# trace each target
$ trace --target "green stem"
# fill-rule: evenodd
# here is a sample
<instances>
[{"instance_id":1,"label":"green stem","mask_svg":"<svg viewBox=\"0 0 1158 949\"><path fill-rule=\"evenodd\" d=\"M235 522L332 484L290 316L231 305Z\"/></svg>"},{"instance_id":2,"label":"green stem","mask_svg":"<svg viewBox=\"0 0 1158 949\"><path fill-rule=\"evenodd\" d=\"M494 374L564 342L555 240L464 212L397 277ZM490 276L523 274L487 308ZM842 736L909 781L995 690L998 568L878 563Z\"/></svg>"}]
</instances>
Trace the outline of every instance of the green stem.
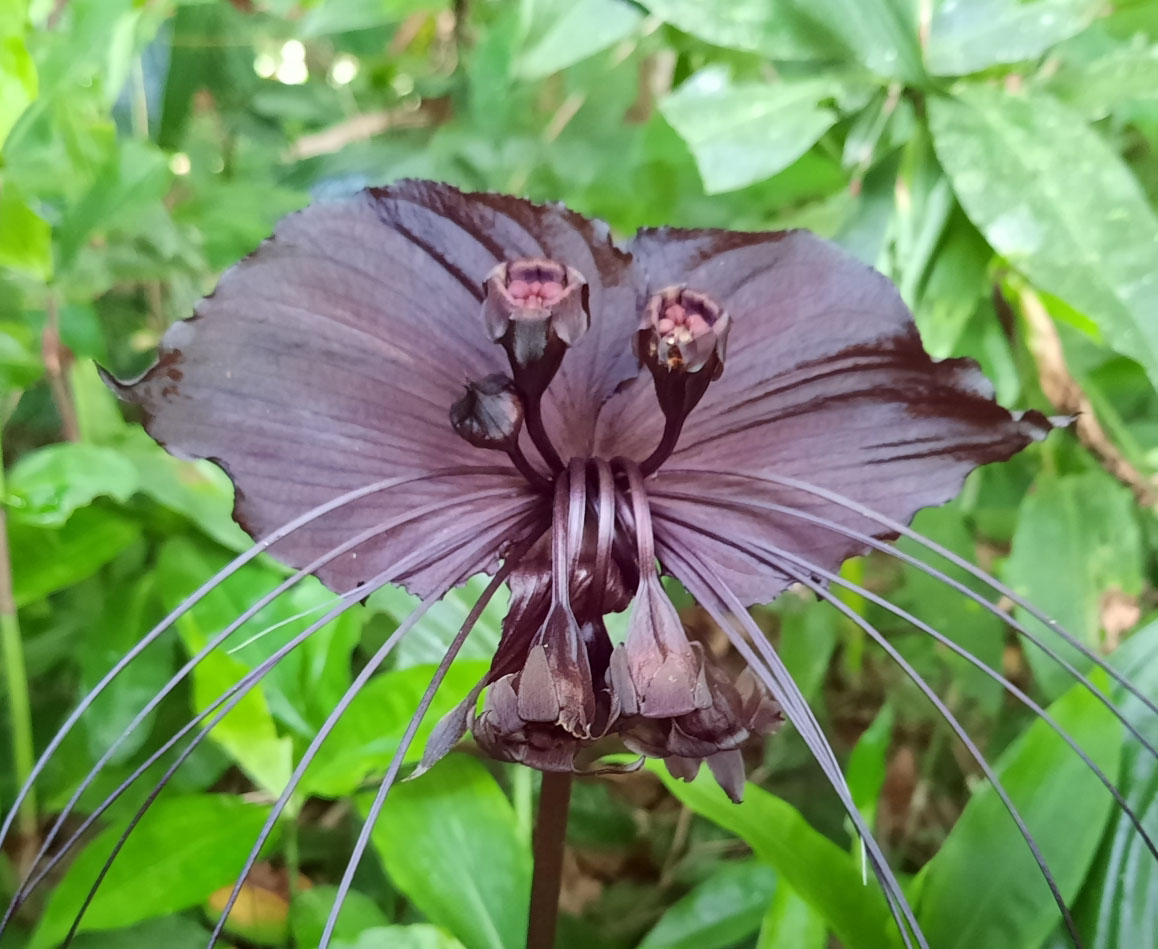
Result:
<instances>
[{"instance_id":1,"label":"green stem","mask_svg":"<svg viewBox=\"0 0 1158 949\"><path fill-rule=\"evenodd\" d=\"M6 487L3 467L2 428L4 419L0 417L0 640L8 698L10 727L16 785L21 786L29 779L34 765L34 750L31 709L22 638L14 597L7 527ZM38 824L35 795L30 790L21 807L17 825L25 844L35 838Z\"/></svg>"}]
</instances>

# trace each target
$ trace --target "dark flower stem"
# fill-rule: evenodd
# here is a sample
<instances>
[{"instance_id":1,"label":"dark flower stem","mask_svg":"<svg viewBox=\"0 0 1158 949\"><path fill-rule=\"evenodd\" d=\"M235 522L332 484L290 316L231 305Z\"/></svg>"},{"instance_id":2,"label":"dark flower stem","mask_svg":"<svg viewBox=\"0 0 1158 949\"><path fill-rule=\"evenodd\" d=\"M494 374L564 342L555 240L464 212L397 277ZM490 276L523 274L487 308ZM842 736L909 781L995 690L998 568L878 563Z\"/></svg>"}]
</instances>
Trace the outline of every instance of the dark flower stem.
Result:
<instances>
[{"instance_id":1,"label":"dark flower stem","mask_svg":"<svg viewBox=\"0 0 1158 949\"><path fill-rule=\"evenodd\" d=\"M564 848L573 777L572 773L544 772L541 786L537 816L533 837L534 866L528 922L527 949L553 949L555 942Z\"/></svg>"},{"instance_id":2,"label":"dark flower stem","mask_svg":"<svg viewBox=\"0 0 1158 949\"><path fill-rule=\"evenodd\" d=\"M525 426L535 446L553 475L563 469L563 462L547 432L542 419L540 398L525 398Z\"/></svg>"},{"instance_id":3,"label":"dark flower stem","mask_svg":"<svg viewBox=\"0 0 1158 949\"><path fill-rule=\"evenodd\" d=\"M644 477L650 476L663 464L675 449L684 424L685 415L667 415L664 431L660 442L652 453L641 463L639 467Z\"/></svg>"}]
</instances>

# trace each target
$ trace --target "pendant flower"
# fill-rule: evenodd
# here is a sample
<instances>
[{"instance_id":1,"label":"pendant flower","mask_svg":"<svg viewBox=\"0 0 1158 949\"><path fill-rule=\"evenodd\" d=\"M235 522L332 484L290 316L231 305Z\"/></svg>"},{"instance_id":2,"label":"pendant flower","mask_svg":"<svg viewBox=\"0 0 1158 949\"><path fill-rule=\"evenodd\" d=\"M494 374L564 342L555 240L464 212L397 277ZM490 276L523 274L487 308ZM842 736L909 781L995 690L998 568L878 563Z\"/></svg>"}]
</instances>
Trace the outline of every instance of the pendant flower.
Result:
<instances>
[{"instance_id":1,"label":"pendant flower","mask_svg":"<svg viewBox=\"0 0 1158 949\"><path fill-rule=\"evenodd\" d=\"M157 754L207 718L206 727L161 780L162 786L200 740L291 648L384 583L400 583L423 600L365 666L307 749L243 868L223 919L306 767L358 691L428 607L472 575L490 571L494 578L446 654L404 739L407 746L446 671L495 589L508 583L511 601L491 669L472 694L433 730L421 768L428 767L468 732L487 755L550 772L590 771L613 741L690 779L705 762L728 795L739 801L744 782L743 743L791 722L809 746L861 835L902 932L925 944L904 896L854 805L830 745L775 651L745 610L799 583L844 611L901 664L936 704L940 700L876 630L827 591L844 559L878 548L921 568L968 596L1065 664L1053 648L972 590L884 542L901 534L912 537L1045 619L999 583L906 527L917 510L952 499L975 466L1006 459L1049 433L1054 424L1038 412L1011 413L994 401L991 387L970 359L931 360L899 295L884 277L806 231L738 233L720 230L646 229L618 244L604 225L562 207L407 180L289 216L257 251L229 271L192 317L167 331L157 364L135 382L110 381L122 398L141 407L149 434L182 458L209 458L226 469L236 488L235 518L259 542L187 601L186 608L263 549L298 571L210 642L139 714L134 729L195 664L281 591L311 573L341 595L342 603L231 688ZM724 631L749 668L735 677L687 634L661 578L678 579ZM180 609L144 638L84 700L49 746L33 777L105 686L180 614ZM1068 923L1068 914L1048 868L992 770L947 708L938 705L1017 819ZM402 764L400 751L382 783L341 884L323 947L379 809ZM926 624L853 585L987 672L1041 715L1041 708L1000 674ZM43 858L73 807L117 743L79 788L44 843ZM605 617L629 609L626 638L613 642ZM60 859L55 854L13 901L17 905ZM79 835L126 789L125 784L89 816ZM1092 690L1154 752L1111 700ZM1142 696L1088 648L1085 655ZM1114 785L1086 759L1132 819Z\"/></svg>"}]
</instances>

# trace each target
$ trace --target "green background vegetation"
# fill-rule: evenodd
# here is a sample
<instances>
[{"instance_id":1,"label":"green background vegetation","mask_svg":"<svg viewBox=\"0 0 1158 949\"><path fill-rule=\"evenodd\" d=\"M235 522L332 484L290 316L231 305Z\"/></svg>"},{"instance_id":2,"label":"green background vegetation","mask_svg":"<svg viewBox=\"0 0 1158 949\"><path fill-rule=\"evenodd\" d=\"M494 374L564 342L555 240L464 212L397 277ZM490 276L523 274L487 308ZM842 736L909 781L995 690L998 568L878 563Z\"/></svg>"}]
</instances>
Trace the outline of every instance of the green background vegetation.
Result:
<instances>
[{"instance_id":1,"label":"green background vegetation","mask_svg":"<svg viewBox=\"0 0 1158 949\"><path fill-rule=\"evenodd\" d=\"M95 363L127 376L147 366L161 333L288 212L318 198L410 175L564 201L628 234L640 225L813 228L887 274L901 287L933 355L979 359L1006 405L1083 413L1078 428L971 478L958 502L918 516L917 528L998 574L1158 695L1158 623L1152 623L1158 434L1158 4L1152 0L462 0L198 1L0 0L0 407L13 610L3 610L0 811L69 708L139 636L247 542L230 520L230 485L217 469L167 457L101 386ZM570 825L562 945L612 946L884 949L900 945L875 884L861 885L860 849L801 741L788 729L752 754L746 802L735 808L706 780L682 786L659 772L579 782ZM837 612L792 594L758 614L827 728L935 949L1031 949L1066 945L1049 892L994 792L917 690ZM222 722L142 822L86 916L80 949L200 948L212 914L299 754L365 657L411 605L405 594L385 590L311 640ZM529 828L538 775L481 761L464 751L392 793L338 930L340 949L521 946L530 873ZM875 605L847 598L918 666L993 758L1039 841L1090 949L1158 947L1158 868L1107 794L1058 738L993 683ZM243 899L234 945L315 946L373 778L382 773L446 640L469 606L471 587L425 619L335 730ZM998 620L926 577L878 555L846 564L845 574L931 622L1048 703L1158 834L1158 768L1087 693L1009 638ZM35 833L137 710L190 652L285 575L275 563L256 561L192 611L104 695L49 768L20 826ZM124 745L81 805L90 808L173 730L312 619L332 596L313 581L259 613ZM55 946L135 798L131 794L24 913L4 946ZM502 604L492 607L447 681L431 720L470 689L497 637ZM16 884L20 847L0 853L0 897ZM716 646L707 624L689 607L688 622ZM300 867L290 910L285 866Z\"/></svg>"}]
</instances>

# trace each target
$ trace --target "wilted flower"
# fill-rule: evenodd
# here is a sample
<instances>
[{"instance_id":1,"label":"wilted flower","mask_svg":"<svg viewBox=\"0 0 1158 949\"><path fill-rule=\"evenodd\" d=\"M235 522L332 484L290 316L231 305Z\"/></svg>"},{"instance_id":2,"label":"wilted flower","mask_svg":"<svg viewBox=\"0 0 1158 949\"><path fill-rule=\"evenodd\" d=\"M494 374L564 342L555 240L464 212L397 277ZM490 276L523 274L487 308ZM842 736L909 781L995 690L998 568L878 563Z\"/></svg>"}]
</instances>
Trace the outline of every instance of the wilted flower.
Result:
<instances>
[{"instance_id":1,"label":"wilted flower","mask_svg":"<svg viewBox=\"0 0 1158 949\"><path fill-rule=\"evenodd\" d=\"M426 748L426 767L469 730L482 750L550 772L599 767L598 751L610 737L690 778L704 761L736 801L745 781L741 744L791 721L812 750L861 833L901 926L915 929L903 895L854 806L828 742L777 655L744 610L799 582L827 599L841 562L903 532L952 557L905 526L917 510L951 499L974 466L1008 458L1053 427L1039 412L1012 414L993 401L992 389L971 360L931 360L898 293L884 277L809 233L648 229L617 245L604 225L561 207L412 180L285 218L272 238L228 273L191 319L168 330L157 365L133 383L113 383L123 399L141 406L151 435L181 457L214 459L237 486L235 518L259 543L191 599L265 548L302 574L315 573L344 601L228 692L201 717L224 715L298 641L383 583L401 583L423 603L372 658L307 750L252 852L250 866L320 744L357 692L426 608L469 576L488 570L495 578L448 652L410 728L406 744L478 614L499 584L510 583L510 607L490 672L463 704L440 722ZM675 576L724 630L750 668L734 678L687 634L660 577ZM339 893L339 901L402 758L400 752L381 786ZM626 640L613 644L604 617L629 608ZM921 565L1032 638L1033 634L961 584ZM167 689L252 613L248 611L184 668ZM115 668L110 678L161 632L163 623ZM65 724L69 729L107 680Z\"/></svg>"}]
</instances>

